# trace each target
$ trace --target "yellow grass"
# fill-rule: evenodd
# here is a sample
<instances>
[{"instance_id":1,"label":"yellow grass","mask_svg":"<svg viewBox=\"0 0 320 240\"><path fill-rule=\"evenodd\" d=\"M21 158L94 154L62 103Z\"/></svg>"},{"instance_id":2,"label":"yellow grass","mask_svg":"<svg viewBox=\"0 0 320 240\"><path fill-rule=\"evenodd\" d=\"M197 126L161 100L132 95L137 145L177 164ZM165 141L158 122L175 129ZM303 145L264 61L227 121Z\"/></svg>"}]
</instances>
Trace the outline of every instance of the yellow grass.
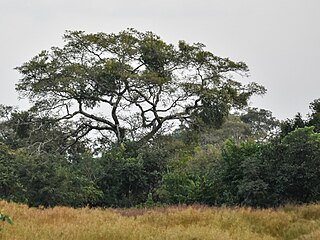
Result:
<instances>
[{"instance_id":1,"label":"yellow grass","mask_svg":"<svg viewBox=\"0 0 320 240\"><path fill-rule=\"evenodd\" d=\"M277 239L299 239L303 240L320 239L320 205L296 206L290 206L275 210L255 210L246 208L238 208L232 209L228 208L186 207L158 208L151 210L128 209L130 210L118 209L114 210L110 209L75 209L63 207L57 207L50 209L38 209L16 204L0 201L0 211L13 217L14 224L0 223L1 230L0 235L0 240L46 240L50 239L61 240L120 240L124 239L145 240L175 239L202 240L210 239L225 240L235 239L244 240L248 239L257 240L262 239L266 240Z\"/></svg>"}]
</instances>

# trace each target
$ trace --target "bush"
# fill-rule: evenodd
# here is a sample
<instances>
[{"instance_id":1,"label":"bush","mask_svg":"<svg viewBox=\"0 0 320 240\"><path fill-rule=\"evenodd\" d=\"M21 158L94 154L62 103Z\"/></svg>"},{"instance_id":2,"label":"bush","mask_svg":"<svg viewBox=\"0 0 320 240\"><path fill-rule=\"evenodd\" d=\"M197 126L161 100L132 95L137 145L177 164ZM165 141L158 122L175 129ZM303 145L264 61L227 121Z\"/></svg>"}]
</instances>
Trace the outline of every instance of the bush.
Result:
<instances>
[{"instance_id":1,"label":"bush","mask_svg":"<svg viewBox=\"0 0 320 240\"><path fill-rule=\"evenodd\" d=\"M246 205L258 207L272 207L292 203L306 203L320 201L320 134L314 132L314 127L305 127L290 132L286 137L275 139L269 143L265 144L259 144L252 142L248 142L238 145L228 141L222 149L222 157L212 169L210 176L212 197L210 201L211 204Z\"/></svg>"}]
</instances>

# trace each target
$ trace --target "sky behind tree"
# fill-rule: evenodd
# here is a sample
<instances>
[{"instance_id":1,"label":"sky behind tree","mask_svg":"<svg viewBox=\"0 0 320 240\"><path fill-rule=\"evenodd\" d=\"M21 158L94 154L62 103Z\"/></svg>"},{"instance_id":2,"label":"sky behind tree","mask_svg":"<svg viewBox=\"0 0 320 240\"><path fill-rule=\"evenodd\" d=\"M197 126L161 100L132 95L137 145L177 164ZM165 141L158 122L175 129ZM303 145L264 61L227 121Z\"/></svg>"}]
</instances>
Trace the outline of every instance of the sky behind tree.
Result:
<instances>
[{"instance_id":1,"label":"sky behind tree","mask_svg":"<svg viewBox=\"0 0 320 240\"><path fill-rule=\"evenodd\" d=\"M318 25L320 21L320 0L314 0L201 0L197 1L185 0L142 0L138 1L122 0L113 1L93 0L89 1L81 0L0 0L0 28L1 32L0 45L0 104L17 105L23 108L28 107L26 99L18 101L18 95L14 88L20 77L14 67L19 66L43 50L48 49L52 46L63 46L62 36L66 30L83 30L87 32L118 32L129 27L135 28L140 31L151 31L161 36L164 41L175 44L180 40L184 40L189 43L198 42L204 43L208 50L221 57L228 57L233 60L246 62L250 69L250 78L242 79L244 83L251 81L264 85L268 90L266 96L253 98L251 105L271 110L275 116L281 119L290 118L299 111L305 115L308 111L308 104L320 96L320 80L318 74L320 54L320 29Z\"/></svg>"}]
</instances>

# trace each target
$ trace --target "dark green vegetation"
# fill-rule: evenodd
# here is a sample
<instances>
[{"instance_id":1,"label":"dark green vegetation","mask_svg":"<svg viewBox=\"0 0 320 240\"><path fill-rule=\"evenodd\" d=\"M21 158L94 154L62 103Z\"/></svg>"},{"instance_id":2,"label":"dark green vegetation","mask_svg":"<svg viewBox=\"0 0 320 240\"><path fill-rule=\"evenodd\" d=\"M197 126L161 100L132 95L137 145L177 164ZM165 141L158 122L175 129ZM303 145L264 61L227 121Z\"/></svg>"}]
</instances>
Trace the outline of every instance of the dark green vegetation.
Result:
<instances>
[{"instance_id":1,"label":"dark green vegetation","mask_svg":"<svg viewBox=\"0 0 320 240\"><path fill-rule=\"evenodd\" d=\"M13 224L13 221L12 220L8 215L4 214L3 215L0 211L0 222L6 222L10 224ZM2 229L0 225L0 227L0 232Z\"/></svg>"},{"instance_id":2,"label":"dark green vegetation","mask_svg":"<svg viewBox=\"0 0 320 240\"><path fill-rule=\"evenodd\" d=\"M29 111L20 111L12 107L0 105L0 199L26 203L31 206L47 206L64 205L78 207L89 205L118 207L149 206L156 204L187 204L198 203L212 205L246 205L258 207L271 207L291 203L304 203L320 201L320 100L315 100L310 106L311 112L305 120L299 115L281 123L275 119L270 111L248 107L248 101L253 94L265 94L265 89L255 83L244 85L236 79L249 73L244 63L218 57L205 50L202 44L189 45L181 40L177 46L166 43L151 32L142 33L132 29L115 34L86 34L82 32L67 32L64 38L66 43L63 48L54 47L49 51L44 51L17 69L23 75L16 88L22 96L29 98L32 105Z\"/></svg>"}]
</instances>

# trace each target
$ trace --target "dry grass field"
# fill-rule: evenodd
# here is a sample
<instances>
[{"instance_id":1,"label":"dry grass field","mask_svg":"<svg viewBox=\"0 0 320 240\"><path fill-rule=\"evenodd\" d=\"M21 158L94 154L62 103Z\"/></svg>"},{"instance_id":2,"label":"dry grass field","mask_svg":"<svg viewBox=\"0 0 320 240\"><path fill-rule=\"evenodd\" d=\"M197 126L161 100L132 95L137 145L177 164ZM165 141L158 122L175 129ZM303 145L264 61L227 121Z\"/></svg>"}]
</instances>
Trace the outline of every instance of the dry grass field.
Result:
<instances>
[{"instance_id":1,"label":"dry grass field","mask_svg":"<svg viewBox=\"0 0 320 240\"><path fill-rule=\"evenodd\" d=\"M155 208L151 210L141 209L75 209L63 207L57 207L49 209L31 208L21 205L0 201L0 211L13 217L14 224L0 223L1 230L0 235L0 240L47 240L51 239L60 240L120 240L124 239L145 240L151 239L155 240L174 239L203 240L209 239L226 240L236 239L241 240L251 239L256 240L262 239L266 240L277 239L299 239L303 240L320 239L320 205L290 206L274 210L255 210L248 208L211 208L198 206L186 207Z\"/></svg>"}]
</instances>

